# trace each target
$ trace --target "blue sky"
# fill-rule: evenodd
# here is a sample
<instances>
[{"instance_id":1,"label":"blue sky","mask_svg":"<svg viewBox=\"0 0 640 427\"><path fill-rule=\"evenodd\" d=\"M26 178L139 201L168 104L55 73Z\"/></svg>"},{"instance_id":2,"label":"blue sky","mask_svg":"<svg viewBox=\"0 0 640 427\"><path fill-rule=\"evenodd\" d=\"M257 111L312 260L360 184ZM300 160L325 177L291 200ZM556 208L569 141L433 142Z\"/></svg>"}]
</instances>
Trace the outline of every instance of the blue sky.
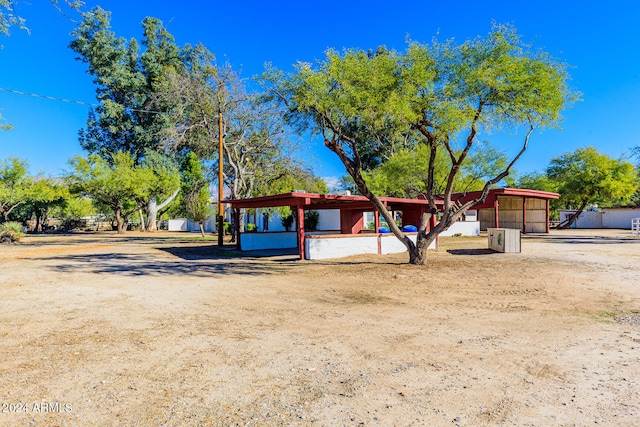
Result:
<instances>
[{"instance_id":1,"label":"blue sky","mask_svg":"<svg viewBox=\"0 0 640 427\"><path fill-rule=\"evenodd\" d=\"M439 39L454 38L460 42L489 32L493 21L513 24L525 40L571 65L572 87L583 93L583 101L564 112L563 129L537 132L531 138L529 149L515 168L522 173L543 169L551 158L584 146L594 146L604 153L617 158L640 144L636 129L640 116L640 2L633 0L614 0L607 2L547 0L532 2L498 1L344 1L326 0L322 2L276 1L208 1L202 0L164 1L87 1L87 8L97 4L112 12L112 28L118 36L141 38L141 22L146 15L161 18L179 45L202 42L223 62L228 61L246 77L260 73L267 61L288 72L297 61L312 62L323 57L327 48L373 48L382 45L402 51L408 38L427 43L437 34ZM75 23L59 14L46 0L18 2L18 11L27 21L30 33L14 28L10 37L0 37L0 88L15 90L90 103L95 102L95 88L84 64L77 61L68 46ZM85 126L87 106L18 95L0 90L0 114L15 127L11 132L0 132L0 160L14 155L28 161L32 173L62 174L67 167L68 159L82 152L77 139L78 130ZM319 176L338 177L346 174L338 159L317 141L305 141L299 153ZM509 136L480 136L495 143L508 154L515 154L523 135Z\"/></svg>"}]
</instances>

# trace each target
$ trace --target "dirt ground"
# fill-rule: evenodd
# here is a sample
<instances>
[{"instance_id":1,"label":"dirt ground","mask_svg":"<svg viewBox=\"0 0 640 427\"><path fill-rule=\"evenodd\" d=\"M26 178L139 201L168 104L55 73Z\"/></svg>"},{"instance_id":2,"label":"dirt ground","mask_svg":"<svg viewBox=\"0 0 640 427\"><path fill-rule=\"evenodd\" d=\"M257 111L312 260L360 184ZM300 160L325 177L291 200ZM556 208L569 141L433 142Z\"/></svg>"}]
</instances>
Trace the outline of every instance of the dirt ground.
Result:
<instances>
[{"instance_id":1,"label":"dirt ground","mask_svg":"<svg viewBox=\"0 0 640 427\"><path fill-rule=\"evenodd\" d=\"M523 237L521 254L500 254L487 251L487 238L442 238L440 249L430 253L426 268L407 265L407 255L365 256L302 263L291 256L248 257L187 234L81 234L26 237L21 244L0 246L0 426L482 426L505 425L534 426L637 425L640 415L640 239L623 230L571 231Z\"/></svg>"}]
</instances>

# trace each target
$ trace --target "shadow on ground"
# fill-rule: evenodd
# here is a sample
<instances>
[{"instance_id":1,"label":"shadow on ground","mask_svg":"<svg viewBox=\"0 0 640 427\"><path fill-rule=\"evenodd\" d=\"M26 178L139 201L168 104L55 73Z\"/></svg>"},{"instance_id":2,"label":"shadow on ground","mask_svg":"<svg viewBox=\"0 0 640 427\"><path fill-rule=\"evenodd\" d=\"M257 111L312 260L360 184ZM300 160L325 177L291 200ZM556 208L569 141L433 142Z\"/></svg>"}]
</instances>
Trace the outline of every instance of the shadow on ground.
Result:
<instances>
[{"instance_id":1,"label":"shadow on ground","mask_svg":"<svg viewBox=\"0 0 640 427\"><path fill-rule=\"evenodd\" d=\"M47 267L55 271L67 273L84 273L111 274L127 276L178 276L211 277L219 275L249 275L282 274L288 271L287 264L277 260L268 260L235 259L211 256L207 258L184 258L180 260L170 259L154 259L147 254L136 254L106 253L104 254L70 255L41 258L30 258L36 262L46 261L55 264Z\"/></svg>"},{"instance_id":2,"label":"shadow on ground","mask_svg":"<svg viewBox=\"0 0 640 427\"><path fill-rule=\"evenodd\" d=\"M447 250L447 252L453 255L492 255L498 253L498 252L488 248L475 248L473 249L455 249Z\"/></svg>"},{"instance_id":3,"label":"shadow on ground","mask_svg":"<svg viewBox=\"0 0 640 427\"><path fill-rule=\"evenodd\" d=\"M212 244L213 245L157 247L156 249L166 252L174 256L187 260L220 259L242 259L269 258L268 261L279 262L289 262L299 260L297 249L280 249L252 251L240 251L232 247L222 247Z\"/></svg>"}]
</instances>

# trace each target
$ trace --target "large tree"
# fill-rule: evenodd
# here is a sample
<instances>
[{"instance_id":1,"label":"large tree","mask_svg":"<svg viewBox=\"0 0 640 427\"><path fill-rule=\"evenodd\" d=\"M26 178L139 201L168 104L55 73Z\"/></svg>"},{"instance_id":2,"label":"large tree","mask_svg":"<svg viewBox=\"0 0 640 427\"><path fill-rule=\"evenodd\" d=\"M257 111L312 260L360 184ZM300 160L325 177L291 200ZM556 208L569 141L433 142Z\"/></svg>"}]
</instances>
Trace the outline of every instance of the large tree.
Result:
<instances>
[{"instance_id":1,"label":"large tree","mask_svg":"<svg viewBox=\"0 0 640 427\"><path fill-rule=\"evenodd\" d=\"M50 213L53 209L60 208L65 206L70 197L68 186L60 179L39 176L33 179L27 191L27 204L29 217L35 217L35 222L34 231L38 232L42 230L42 226L46 223Z\"/></svg>"},{"instance_id":2,"label":"large tree","mask_svg":"<svg viewBox=\"0 0 640 427\"><path fill-rule=\"evenodd\" d=\"M353 50L339 53L330 49L325 60L314 67L310 64L299 64L294 74L278 81L278 75L273 76L275 94L285 101L297 123L307 123L320 133L326 146L339 157L360 192L370 200L385 219L392 231L407 247L410 263L425 264L428 245L475 204L485 200L491 186L508 176L513 165L523 154L535 129L558 125L560 111L574 96L568 88L565 66L542 52L531 50L509 26L496 26L487 37L456 44L452 41L442 43L435 41L430 45L411 43L403 54L379 48L375 53ZM385 146L392 138L371 136L407 134L412 130L416 130L415 144L425 146L428 153L426 193L431 210L422 217L416 244L403 233L379 198L369 187L363 174L362 151L368 152L379 145ZM516 139L516 153L503 170L484 182L480 196L461 205L451 199L461 171L478 139L479 132L507 128L521 130ZM435 163L441 150L449 158L450 164L443 191L436 190ZM443 199L442 218L436 226L426 230L430 218L437 213L436 197Z\"/></svg>"},{"instance_id":3,"label":"large tree","mask_svg":"<svg viewBox=\"0 0 640 427\"><path fill-rule=\"evenodd\" d=\"M157 231L158 216L165 209L175 200L180 190L180 176L179 165L175 159L162 153L152 150L146 150L144 159L140 166L148 171L149 174L154 178L150 183L147 191L143 192L143 199L139 200L140 204L144 206L146 219L142 225L144 230L149 231Z\"/></svg>"},{"instance_id":4,"label":"large tree","mask_svg":"<svg viewBox=\"0 0 640 427\"><path fill-rule=\"evenodd\" d=\"M249 92L239 74L228 65L218 66L213 55L203 45L186 47L183 52L186 68L176 70L168 75L159 101L172 105L169 115L174 125L165 129L165 142L171 150L182 153L192 151L205 160L213 161L213 169L217 171L220 159L219 146L221 128L224 138L222 157L224 183L229 190L229 196L234 199L244 198L259 195L273 182L281 178L296 164L291 155L293 149L283 117L284 112L273 103L265 102L260 94Z\"/></svg>"},{"instance_id":5,"label":"large tree","mask_svg":"<svg viewBox=\"0 0 640 427\"><path fill-rule=\"evenodd\" d=\"M634 194L638 187L638 182L634 167L630 162L615 159L600 153L593 147L579 148L571 153L566 153L559 157L552 159L546 171L549 180L555 183L564 206L577 210L558 228L569 228L589 204L612 205L631 204Z\"/></svg>"},{"instance_id":6,"label":"large tree","mask_svg":"<svg viewBox=\"0 0 640 427\"><path fill-rule=\"evenodd\" d=\"M209 183L205 178L200 160L195 153L189 152L185 158L182 165L182 198L185 209L190 218L198 222L202 237L205 237L203 223L211 213L211 203L209 191Z\"/></svg>"},{"instance_id":7,"label":"large tree","mask_svg":"<svg viewBox=\"0 0 640 427\"><path fill-rule=\"evenodd\" d=\"M110 13L98 7L83 14L83 20L72 34L74 38L69 46L79 55L78 59L87 64L89 73L94 76L99 106L88 113L87 128L80 132L80 145L91 154L98 154L109 162L113 153L120 151L131 153L136 166L150 161L158 163L158 156L153 156L154 151L162 153L162 131L172 124L167 113L168 103L159 101L158 93L165 89L162 83L167 74L184 67L180 51L172 36L158 19L150 17L143 19L143 38L140 44L135 38L128 41L115 35L110 29ZM156 230L156 219L159 209L173 201L179 188L177 173L173 173L171 177L159 176L157 191L148 193L149 198L146 202L146 229ZM139 53L141 45L144 53Z\"/></svg>"},{"instance_id":8,"label":"large tree","mask_svg":"<svg viewBox=\"0 0 640 427\"><path fill-rule=\"evenodd\" d=\"M81 147L91 154L98 154L105 158L118 151L126 151L132 154L136 164L141 162L147 149L157 150L160 145L159 132L170 123L160 104L152 104L156 93L161 89L158 83L169 70L181 67L180 51L171 35L157 18L147 17L142 21L144 37L141 43L145 51L140 55L140 43L134 38L128 41L115 35L110 29L110 13L98 7L83 14L83 20L72 33L73 39L69 47L78 54L77 59L88 65L88 71L94 78L99 106L90 111L86 128L80 132Z\"/></svg>"},{"instance_id":9,"label":"large tree","mask_svg":"<svg viewBox=\"0 0 640 427\"><path fill-rule=\"evenodd\" d=\"M29 195L29 189L31 181L28 172L28 165L26 161L13 157L11 157L0 162L0 215L2 215L0 222L7 222L10 214L19 206L27 202Z\"/></svg>"},{"instance_id":10,"label":"large tree","mask_svg":"<svg viewBox=\"0 0 640 427\"><path fill-rule=\"evenodd\" d=\"M167 148L182 154L194 151L201 159L210 161L211 170L219 171L219 161L223 163L223 184L228 190L228 198L237 199L272 194L285 187L289 191L300 187L308 175L292 155L294 149L291 136L284 119L286 111L276 104L270 102L261 94L248 91L245 83L238 73L227 64L220 66L216 64L214 56L202 44L194 47L188 46L183 50L184 69L177 69L168 75L164 83L166 88L160 95L159 102L171 105L169 116L174 125L165 129L165 140ZM219 146L221 131L223 136L223 148L220 154ZM295 186L287 185L287 180L295 181L299 178Z\"/></svg>"},{"instance_id":11,"label":"large tree","mask_svg":"<svg viewBox=\"0 0 640 427\"><path fill-rule=\"evenodd\" d=\"M149 192L155 181L155 177L152 168L137 166L134 159L128 152L115 152L108 161L97 155L91 155L86 158L78 156L70 161L73 170L67 178L72 192L78 195L91 198L95 203L109 208L113 213L116 223L118 235L124 232L124 225L130 215L142 208L141 200L147 199Z\"/></svg>"}]
</instances>

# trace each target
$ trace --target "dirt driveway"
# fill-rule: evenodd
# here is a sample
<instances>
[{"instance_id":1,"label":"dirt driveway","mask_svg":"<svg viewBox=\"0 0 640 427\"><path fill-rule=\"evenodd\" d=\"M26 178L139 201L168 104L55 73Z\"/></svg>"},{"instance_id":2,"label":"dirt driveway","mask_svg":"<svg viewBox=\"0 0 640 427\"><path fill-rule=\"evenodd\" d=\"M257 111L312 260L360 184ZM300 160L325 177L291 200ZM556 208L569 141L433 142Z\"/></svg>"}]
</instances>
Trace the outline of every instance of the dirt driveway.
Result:
<instances>
[{"instance_id":1,"label":"dirt driveway","mask_svg":"<svg viewBox=\"0 0 640 427\"><path fill-rule=\"evenodd\" d=\"M532 426L637 425L640 415L640 240L626 231L557 231L548 236L527 236L522 241L523 254L499 254L486 251L486 238L442 238L439 251L430 253L427 267L408 266L406 255L366 256L303 263L292 257L247 258L191 236L171 234L85 234L26 237L21 245L0 248L0 426L429 426L528 425Z\"/></svg>"}]
</instances>

